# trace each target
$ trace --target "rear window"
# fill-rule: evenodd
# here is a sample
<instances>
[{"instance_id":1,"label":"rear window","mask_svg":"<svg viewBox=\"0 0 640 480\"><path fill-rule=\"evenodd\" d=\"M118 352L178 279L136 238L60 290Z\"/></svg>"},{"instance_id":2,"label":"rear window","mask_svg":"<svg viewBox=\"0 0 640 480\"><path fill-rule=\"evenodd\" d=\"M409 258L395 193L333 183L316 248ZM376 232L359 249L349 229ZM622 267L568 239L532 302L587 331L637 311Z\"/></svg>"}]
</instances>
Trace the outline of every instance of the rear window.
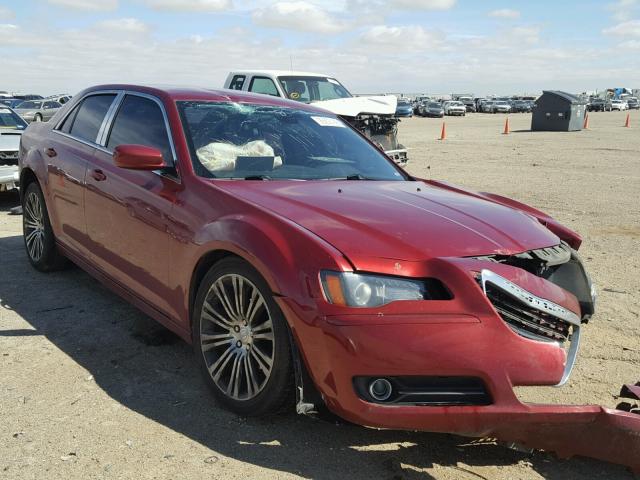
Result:
<instances>
[{"instance_id":1,"label":"rear window","mask_svg":"<svg viewBox=\"0 0 640 480\"><path fill-rule=\"evenodd\" d=\"M70 128L69 133L74 136L81 139L96 143L98 133L107 112L115 97L115 94L92 95L84 99L78 108L73 123ZM66 121L64 127L66 127Z\"/></svg>"}]
</instances>

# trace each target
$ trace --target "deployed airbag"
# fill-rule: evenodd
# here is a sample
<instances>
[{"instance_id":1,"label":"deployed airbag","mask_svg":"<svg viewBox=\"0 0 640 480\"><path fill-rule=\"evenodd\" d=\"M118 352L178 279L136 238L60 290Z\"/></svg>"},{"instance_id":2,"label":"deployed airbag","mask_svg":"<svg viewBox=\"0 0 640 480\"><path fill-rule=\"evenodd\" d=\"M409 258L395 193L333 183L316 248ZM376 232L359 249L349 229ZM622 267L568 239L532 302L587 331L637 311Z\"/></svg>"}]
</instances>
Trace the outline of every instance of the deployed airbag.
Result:
<instances>
[{"instance_id":1,"label":"deployed airbag","mask_svg":"<svg viewBox=\"0 0 640 480\"><path fill-rule=\"evenodd\" d=\"M272 147L262 140L256 140L240 145L224 142L212 142L200 148L196 151L198 158L204 167L211 172L235 170L238 157L273 157L273 169L282 166L282 160L280 156L276 156Z\"/></svg>"}]
</instances>

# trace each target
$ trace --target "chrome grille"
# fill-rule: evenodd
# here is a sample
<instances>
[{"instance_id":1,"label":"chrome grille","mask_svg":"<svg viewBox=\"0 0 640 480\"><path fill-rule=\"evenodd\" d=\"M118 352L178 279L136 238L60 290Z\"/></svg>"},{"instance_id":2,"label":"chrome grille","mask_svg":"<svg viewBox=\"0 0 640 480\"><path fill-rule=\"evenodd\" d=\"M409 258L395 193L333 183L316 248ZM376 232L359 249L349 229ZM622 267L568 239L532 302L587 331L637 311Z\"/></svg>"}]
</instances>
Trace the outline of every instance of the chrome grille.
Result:
<instances>
[{"instance_id":1,"label":"chrome grille","mask_svg":"<svg viewBox=\"0 0 640 480\"><path fill-rule=\"evenodd\" d=\"M520 334L533 339L542 340L563 342L567 340L569 335L569 324L547 313L537 310L526 305L510 296L492 284L486 285L486 294L489 299L505 322Z\"/></svg>"},{"instance_id":2,"label":"chrome grille","mask_svg":"<svg viewBox=\"0 0 640 480\"><path fill-rule=\"evenodd\" d=\"M539 297L527 291L505 278L487 269L482 269L479 280L483 291L501 317L509 327L521 336L540 341L556 342L560 344L568 343L567 359L562 377L557 386L563 385L568 379L576 360L580 341L580 318L574 313L554 303Z\"/></svg>"}]
</instances>

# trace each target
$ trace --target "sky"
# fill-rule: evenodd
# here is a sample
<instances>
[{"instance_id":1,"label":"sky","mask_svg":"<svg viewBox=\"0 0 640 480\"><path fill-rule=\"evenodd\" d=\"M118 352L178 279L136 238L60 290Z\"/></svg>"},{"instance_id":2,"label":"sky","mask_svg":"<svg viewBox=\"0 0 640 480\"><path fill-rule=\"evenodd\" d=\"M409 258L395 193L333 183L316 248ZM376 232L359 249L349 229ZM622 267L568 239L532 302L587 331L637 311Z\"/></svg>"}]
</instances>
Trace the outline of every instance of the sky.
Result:
<instances>
[{"instance_id":1,"label":"sky","mask_svg":"<svg viewBox=\"0 0 640 480\"><path fill-rule=\"evenodd\" d=\"M325 73L338 79L354 93L380 93L384 92L506 94L536 93L544 89L560 89L576 93L615 87L640 88L640 0L567 0L563 1L443 0L69 0L0 0L0 90L42 94L75 93L90 85L106 83L142 83L222 87L228 71L239 69L290 69Z\"/></svg>"}]
</instances>

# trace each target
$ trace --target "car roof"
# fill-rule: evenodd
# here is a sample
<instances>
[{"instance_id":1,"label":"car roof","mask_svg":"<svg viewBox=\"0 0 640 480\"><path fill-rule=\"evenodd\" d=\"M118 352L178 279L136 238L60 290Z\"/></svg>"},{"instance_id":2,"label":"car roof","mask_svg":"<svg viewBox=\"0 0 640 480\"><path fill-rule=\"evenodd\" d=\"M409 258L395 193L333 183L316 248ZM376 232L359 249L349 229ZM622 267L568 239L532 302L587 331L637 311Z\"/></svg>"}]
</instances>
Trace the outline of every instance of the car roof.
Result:
<instances>
[{"instance_id":1,"label":"car roof","mask_svg":"<svg viewBox=\"0 0 640 480\"><path fill-rule=\"evenodd\" d=\"M254 103L265 105L286 107L333 115L325 110L300 102L273 96L228 89L214 89L184 86L166 86L123 84L104 84L88 88L73 98L80 98L89 93L97 91L124 90L148 94L159 98L169 103L176 101L206 101L236 103Z\"/></svg>"},{"instance_id":2,"label":"car roof","mask_svg":"<svg viewBox=\"0 0 640 480\"><path fill-rule=\"evenodd\" d=\"M310 76L315 77L334 78L330 75L310 72L287 70L235 70L229 73L233 75L240 74L256 76L254 75L276 76Z\"/></svg>"}]
</instances>

